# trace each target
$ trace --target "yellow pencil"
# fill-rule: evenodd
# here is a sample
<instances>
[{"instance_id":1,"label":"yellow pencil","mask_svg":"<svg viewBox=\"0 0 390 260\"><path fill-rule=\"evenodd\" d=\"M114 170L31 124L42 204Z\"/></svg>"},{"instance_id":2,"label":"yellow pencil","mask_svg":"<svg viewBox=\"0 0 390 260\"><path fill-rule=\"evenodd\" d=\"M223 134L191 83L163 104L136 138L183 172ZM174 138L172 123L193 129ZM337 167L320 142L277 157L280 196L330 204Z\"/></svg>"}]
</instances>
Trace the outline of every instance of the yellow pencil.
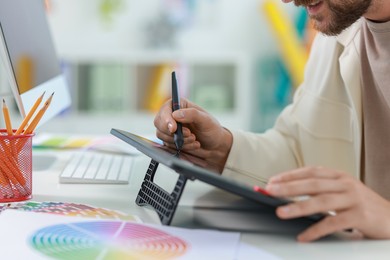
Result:
<instances>
[{"instance_id":1,"label":"yellow pencil","mask_svg":"<svg viewBox=\"0 0 390 260\"><path fill-rule=\"evenodd\" d=\"M22 133L24 129L24 128L27 124L31 118L32 116L35 112L37 108L41 102L45 93L45 91L35 102L33 106L28 113L15 133L15 135L18 135Z\"/></svg>"},{"instance_id":2,"label":"yellow pencil","mask_svg":"<svg viewBox=\"0 0 390 260\"><path fill-rule=\"evenodd\" d=\"M32 121L29 125L25 130L24 132L25 134L29 134L33 133L33 132L41 119L49 106L51 102L52 98L54 94L54 91L49 98L46 101L42 108L38 111L36 115L32 120Z\"/></svg>"},{"instance_id":3,"label":"yellow pencil","mask_svg":"<svg viewBox=\"0 0 390 260\"><path fill-rule=\"evenodd\" d=\"M4 98L3 100L3 107L2 107L4 119L5 122L8 135L13 135L12 125L11 122L8 108L6 104Z\"/></svg>"}]
</instances>

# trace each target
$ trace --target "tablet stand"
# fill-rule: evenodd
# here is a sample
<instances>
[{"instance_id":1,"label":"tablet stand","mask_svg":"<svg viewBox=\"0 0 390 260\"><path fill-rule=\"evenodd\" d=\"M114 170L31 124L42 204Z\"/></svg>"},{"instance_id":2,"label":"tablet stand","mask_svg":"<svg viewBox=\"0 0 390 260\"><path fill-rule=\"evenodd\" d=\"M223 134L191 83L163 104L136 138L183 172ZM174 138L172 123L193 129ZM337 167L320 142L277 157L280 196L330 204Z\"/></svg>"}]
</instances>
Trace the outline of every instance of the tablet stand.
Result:
<instances>
[{"instance_id":1,"label":"tablet stand","mask_svg":"<svg viewBox=\"0 0 390 260\"><path fill-rule=\"evenodd\" d=\"M172 219L185 186L187 179L184 175L180 174L174 189L171 194L153 182L154 176L158 167L159 163L152 159L145 175L144 180L142 184L136 199L136 204L140 206L152 206L156 212L157 212L162 224L166 225L170 225Z\"/></svg>"}]
</instances>

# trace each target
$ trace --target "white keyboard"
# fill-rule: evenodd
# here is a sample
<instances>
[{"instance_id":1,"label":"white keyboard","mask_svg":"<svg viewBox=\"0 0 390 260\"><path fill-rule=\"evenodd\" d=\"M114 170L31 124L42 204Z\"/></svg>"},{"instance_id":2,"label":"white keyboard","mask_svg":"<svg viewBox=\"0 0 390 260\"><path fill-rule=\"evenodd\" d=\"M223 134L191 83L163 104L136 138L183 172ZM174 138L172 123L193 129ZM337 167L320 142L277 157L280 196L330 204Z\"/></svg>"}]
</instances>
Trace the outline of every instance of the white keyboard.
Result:
<instances>
[{"instance_id":1,"label":"white keyboard","mask_svg":"<svg viewBox=\"0 0 390 260\"><path fill-rule=\"evenodd\" d=\"M59 177L60 183L103 184L128 184L133 163L135 156L101 153L94 151L83 151L81 152L75 152L70 159Z\"/></svg>"}]
</instances>

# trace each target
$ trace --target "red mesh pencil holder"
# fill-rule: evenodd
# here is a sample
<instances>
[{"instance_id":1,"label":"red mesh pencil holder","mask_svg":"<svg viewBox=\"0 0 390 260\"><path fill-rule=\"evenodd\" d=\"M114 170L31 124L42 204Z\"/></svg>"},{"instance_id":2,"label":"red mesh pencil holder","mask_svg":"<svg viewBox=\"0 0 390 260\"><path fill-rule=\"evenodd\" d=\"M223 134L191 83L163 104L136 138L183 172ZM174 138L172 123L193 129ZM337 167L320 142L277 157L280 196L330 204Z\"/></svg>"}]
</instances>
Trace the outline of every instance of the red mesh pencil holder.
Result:
<instances>
[{"instance_id":1,"label":"red mesh pencil holder","mask_svg":"<svg viewBox=\"0 0 390 260\"><path fill-rule=\"evenodd\" d=\"M35 134L17 135L8 135L6 130L2 129L0 131L0 203L26 200L31 199L32 195L32 138Z\"/></svg>"}]
</instances>

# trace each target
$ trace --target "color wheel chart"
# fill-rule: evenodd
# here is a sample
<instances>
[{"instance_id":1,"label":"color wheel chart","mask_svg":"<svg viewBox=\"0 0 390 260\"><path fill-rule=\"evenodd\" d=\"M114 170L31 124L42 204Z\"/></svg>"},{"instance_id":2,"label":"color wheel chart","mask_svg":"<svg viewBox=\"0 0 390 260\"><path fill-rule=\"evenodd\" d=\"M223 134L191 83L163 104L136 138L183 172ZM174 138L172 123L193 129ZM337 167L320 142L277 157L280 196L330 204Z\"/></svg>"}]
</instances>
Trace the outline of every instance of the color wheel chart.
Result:
<instances>
[{"instance_id":1,"label":"color wheel chart","mask_svg":"<svg viewBox=\"0 0 390 260\"><path fill-rule=\"evenodd\" d=\"M30 239L30 244L34 249L47 256L57 259L157 259L169 259L179 257L186 253L190 246L187 242L170 234L152 227L129 222L111 221L88 221L54 225L40 229L33 234Z\"/></svg>"}]
</instances>

